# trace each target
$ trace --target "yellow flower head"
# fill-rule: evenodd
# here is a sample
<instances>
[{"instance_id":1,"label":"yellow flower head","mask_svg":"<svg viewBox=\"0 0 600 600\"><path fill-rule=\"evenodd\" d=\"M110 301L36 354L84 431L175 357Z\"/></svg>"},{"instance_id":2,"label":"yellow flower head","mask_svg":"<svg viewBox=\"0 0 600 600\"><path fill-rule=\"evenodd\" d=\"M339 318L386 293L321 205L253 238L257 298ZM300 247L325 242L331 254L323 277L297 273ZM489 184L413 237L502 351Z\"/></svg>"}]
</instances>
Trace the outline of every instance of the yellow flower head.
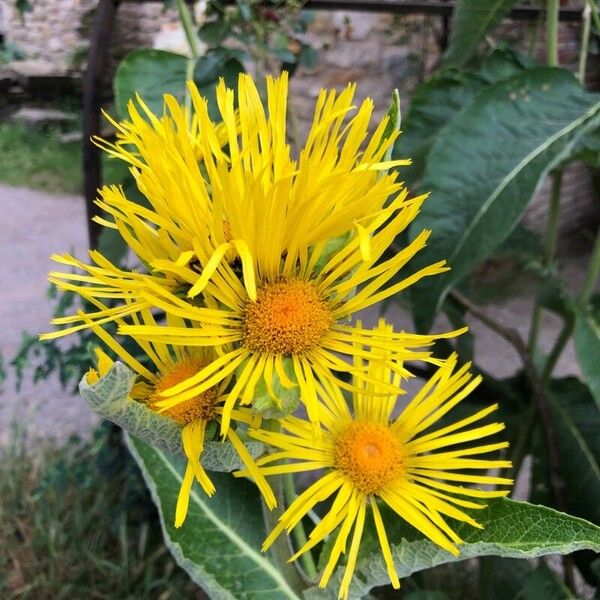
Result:
<instances>
[{"instance_id":1,"label":"yellow flower head","mask_svg":"<svg viewBox=\"0 0 600 600\"><path fill-rule=\"evenodd\" d=\"M171 95L165 95L163 116L155 116L139 97L128 105L130 120L121 122L112 121L117 130L117 142L95 141L113 157L127 162L139 190L147 199L148 207L126 197L123 190L115 185L102 188L97 203L107 216L95 219L104 226L117 230L145 267L145 273L119 269L98 252L91 252L92 264L88 265L68 255L52 257L59 263L83 270L86 274L51 272L50 280L65 290L75 291L90 301L109 298L117 302L116 306L87 315L100 324L164 302L164 294L197 296L204 289L221 261L241 262L249 297L256 300L255 273L262 278L279 276L282 259L292 266L306 259L307 254L337 237L361 234L363 252L368 253L368 233L388 198L402 190L397 173L387 173L388 168L410 163L406 160L384 160L398 133L386 134L387 116L370 135L368 130L373 108L372 100L365 100L356 111L353 105L354 84L339 92L322 90L317 100L312 127L296 161L286 140L287 73L275 79L268 76L266 107L260 97L251 76L241 74L236 94L221 81L216 90L219 118L215 121L209 116L208 103L191 81L188 86L192 109L184 108ZM61 336L87 326L79 315L59 318L54 323L70 327L45 337Z\"/></svg>"},{"instance_id":2,"label":"yellow flower head","mask_svg":"<svg viewBox=\"0 0 600 600\"><path fill-rule=\"evenodd\" d=\"M367 384L356 378L351 411L339 389L333 386L318 386L321 403L321 436L315 437L313 424L293 416L280 420L281 431L251 430L251 436L272 446L276 451L256 461L263 476L319 470L323 474L290 505L264 543L265 551L283 531L290 532L315 505L333 496L330 510L314 528L307 542L292 556L293 561L332 534L335 542L320 581L322 588L327 584L350 538L350 547L339 594L341 598L346 598L357 559L366 513L370 506L391 583L398 588L399 583L389 543L378 504L382 502L440 547L455 555L459 554L460 539L446 521L447 517L481 527L464 509L482 509L481 499L506 496L508 490L486 491L469 486L473 484L510 485L512 480L486 474L488 470L511 467L508 461L473 457L506 448L507 442L475 443L503 430L505 425L498 423L473 426L498 408L495 404L466 418L436 428L435 424L470 393L481 380L468 372L469 364L457 369L456 356L451 356L423 386L397 418L391 417L397 402L395 396L382 397L390 383L398 385L399 376L381 362L369 361L368 368L372 381Z\"/></svg>"},{"instance_id":3,"label":"yellow flower head","mask_svg":"<svg viewBox=\"0 0 600 600\"><path fill-rule=\"evenodd\" d=\"M364 367L351 367L340 355L366 357L389 351L391 366L404 376L411 375L401 364L407 359L429 360L429 352L421 351L438 337L357 329L348 322L352 314L395 295L423 277L439 274L447 269L444 260L402 277L401 270L426 243L430 232L424 230L403 248L384 257L394 240L415 218L425 197L410 198L390 168L408 162L384 160L397 132L386 137L387 116L368 134L373 104L366 99L352 116L353 84L340 93L323 90L317 100L313 125L296 161L286 141L287 75L267 80L267 107L263 105L251 77L241 74L236 95L221 82L216 91L221 120L215 124L209 117L208 106L193 84L188 85L194 111L188 112L171 97L165 96L165 116L158 118L138 99L143 115L130 103L130 122L117 124L121 136L115 144L102 144L114 156L127 161L151 209L126 199L119 188L104 188L100 205L113 220L102 223L116 228L148 268L147 274L118 269L97 251L90 254L96 265L90 267L70 257L55 257L60 262L85 270L87 275L53 273L50 278L61 287L76 292L98 307L98 311L58 318L55 322L69 328L43 336L50 338L154 308L185 320L193 327L127 325L119 332L137 339L186 346L213 347L220 357L191 377L161 391L155 405L161 410L171 410L236 373L236 382L228 392L221 426L225 434L234 405L251 403L257 383L265 381L270 390L274 374L285 388L298 387L312 420L318 425L319 416L316 387L322 379L354 390L333 373L346 370L368 381ZM108 308L103 303L108 297L116 306Z\"/></svg>"},{"instance_id":4,"label":"yellow flower head","mask_svg":"<svg viewBox=\"0 0 600 600\"><path fill-rule=\"evenodd\" d=\"M139 376L131 391L131 399L147 405L149 409L158 412L156 404L162 391L187 379L210 364L214 356L203 348L188 348L172 347L166 344L139 341L139 345L156 367L155 373L143 365L112 337L96 324L90 322L90 327L122 361L136 372ZM207 425L212 421L219 423L222 417L224 393L231 379L226 378L214 386L161 413L177 422L181 427L181 438L183 450L188 462L176 505L175 527L182 526L186 516L194 477L207 495L212 496L216 489L200 462L204 446ZM252 457L235 429L228 428L225 438L229 441L256 482L269 508L275 508L276 499L264 476L259 472ZM97 349L98 372L91 368L86 377L88 384L94 384L110 370L112 362L102 350ZM257 426L261 419L250 410L242 408L232 412L230 418L238 424ZM140 317L146 323L155 323L149 310L142 310ZM137 316L132 317L137 323Z\"/></svg>"}]
</instances>

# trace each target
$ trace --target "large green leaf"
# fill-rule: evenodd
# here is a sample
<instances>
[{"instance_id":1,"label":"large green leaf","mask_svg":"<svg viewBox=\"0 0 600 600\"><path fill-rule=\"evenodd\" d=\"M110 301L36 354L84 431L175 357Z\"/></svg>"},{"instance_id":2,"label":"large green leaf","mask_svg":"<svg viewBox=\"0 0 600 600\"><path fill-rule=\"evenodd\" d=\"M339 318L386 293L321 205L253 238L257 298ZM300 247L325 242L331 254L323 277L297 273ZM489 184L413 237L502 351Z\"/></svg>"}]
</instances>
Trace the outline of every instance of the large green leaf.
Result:
<instances>
[{"instance_id":1,"label":"large green leaf","mask_svg":"<svg viewBox=\"0 0 600 600\"><path fill-rule=\"evenodd\" d=\"M259 495L255 487L245 480L235 480L229 475L210 473L218 492L210 499L197 487L192 491L187 519L181 528L175 530L173 523L178 492L182 479L182 466L176 459L145 443L129 436L126 443L138 463L158 509L165 542L180 566L186 570L192 579L206 591L212 600L282 600L299 598L266 554L261 553L260 546L266 535Z\"/></svg>"},{"instance_id":2,"label":"large green leaf","mask_svg":"<svg viewBox=\"0 0 600 600\"><path fill-rule=\"evenodd\" d=\"M600 408L600 305L597 298L589 311L579 310L576 313L574 336L575 348L578 362L585 380L594 398L599 409Z\"/></svg>"},{"instance_id":3,"label":"large green leaf","mask_svg":"<svg viewBox=\"0 0 600 600\"><path fill-rule=\"evenodd\" d=\"M420 85L415 91L406 117L402 125L402 133L395 145L393 153L394 158L411 158L412 164L407 167L402 167L400 175L409 187L414 186L421 179L426 163L426 158L441 129L449 123L455 115L475 97L485 86L485 82L479 77L473 74L451 71L443 73Z\"/></svg>"},{"instance_id":4,"label":"large green leaf","mask_svg":"<svg viewBox=\"0 0 600 600\"><path fill-rule=\"evenodd\" d=\"M517 0L489 0L485 2L478 0L459 0L453 14L451 35L449 45L444 56L444 64L457 67L463 66L473 54L477 46L487 33L493 29L510 10Z\"/></svg>"},{"instance_id":5,"label":"large green leaf","mask_svg":"<svg viewBox=\"0 0 600 600\"><path fill-rule=\"evenodd\" d=\"M166 51L145 48L134 50L121 62L117 70L114 81L114 90L118 111L122 118L127 118L127 104L138 92L144 101L155 114L162 114L163 108L163 94L169 93L176 97L181 103L184 99L188 74L189 59L182 55Z\"/></svg>"},{"instance_id":6,"label":"large green leaf","mask_svg":"<svg viewBox=\"0 0 600 600\"><path fill-rule=\"evenodd\" d=\"M521 593L519 597L525 600L575 600L575 597L561 579L545 564L543 563L531 573L527 577Z\"/></svg>"},{"instance_id":7,"label":"large green leaf","mask_svg":"<svg viewBox=\"0 0 600 600\"><path fill-rule=\"evenodd\" d=\"M412 288L414 304L419 309L415 315L418 329L429 329L433 319L449 290L475 267L493 253L513 230L520 216L532 198L545 174L560 162L566 160L580 136L600 122L600 95L585 92L572 74L559 69L541 68L528 71L492 86L480 94L453 119L437 138L429 155L422 187L432 193L409 231L412 238L425 228L433 231L428 246L413 261L415 269L446 258L452 270L445 274L427 278Z\"/></svg>"},{"instance_id":8,"label":"large green leaf","mask_svg":"<svg viewBox=\"0 0 600 600\"><path fill-rule=\"evenodd\" d=\"M402 134L395 145L394 158L411 157L412 165L401 168L401 177L410 188L421 179L425 168L427 155L441 130L449 124L457 114L474 99L476 95L491 85L507 79L533 66L526 57L506 49L495 49L485 59L478 70L474 72L459 71L454 69L446 69L418 86L413 94L408 112L402 123Z\"/></svg>"},{"instance_id":9,"label":"large green leaf","mask_svg":"<svg viewBox=\"0 0 600 600\"><path fill-rule=\"evenodd\" d=\"M463 524L456 525L456 531L463 539L460 556L455 557L427 540L419 539L418 534L402 525L389 529L389 534L393 557L400 578L407 577L416 572L442 564L480 556L497 556L517 558L532 558L550 554L566 554L582 549L600 550L600 527L578 518L541 506L504 499L491 502L488 507L477 513L477 519L485 526L482 531ZM359 599L373 587L386 584L388 580L384 562L380 552L376 550L375 536L370 529L364 535L371 538L364 541L369 551L359 558L350 592L350 599ZM343 569L339 567L327 589L312 588L304 593L307 600L335 600Z\"/></svg>"},{"instance_id":10,"label":"large green leaf","mask_svg":"<svg viewBox=\"0 0 600 600\"><path fill-rule=\"evenodd\" d=\"M550 398L554 415L554 425L557 433L556 438L562 466L562 475L566 485L565 491L567 498L569 511L593 522L600 523L600 413L587 388L576 379L571 377L552 381L550 389Z\"/></svg>"}]
</instances>

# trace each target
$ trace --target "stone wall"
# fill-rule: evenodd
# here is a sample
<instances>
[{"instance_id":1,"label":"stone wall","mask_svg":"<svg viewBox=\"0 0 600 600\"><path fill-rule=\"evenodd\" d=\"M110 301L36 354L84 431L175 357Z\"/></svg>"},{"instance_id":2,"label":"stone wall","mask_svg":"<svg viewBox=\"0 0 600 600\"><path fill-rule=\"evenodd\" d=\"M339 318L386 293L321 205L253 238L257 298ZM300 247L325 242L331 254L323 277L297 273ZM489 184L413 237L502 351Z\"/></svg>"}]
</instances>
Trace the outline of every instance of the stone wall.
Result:
<instances>
[{"instance_id":1,"label":"stone wall","mask_svg":"<svg viewBox=\"0 0 600 600\"><path fill-rule=\"evenodd\" d=\"M306 39L318 50L318 64L312 69L300 68L291 80L291 97L294 103L295 127L301 139L309 126L315 99L322 87L343 88L349 80L358 82L357 102L369 95L374 99L376 107L375 116L380 117L387 111L392 90L399 87L405 107L414 87L436 67L441 55L439 41L442 35L442 20L435 16L397 16L369 13L317 12ZM0 0L0 28L8 41L23 49L31 61L57 73L78 73L83 67L96 0L33 0L34 9L21 20L12 7L15 0ZM134 3L124 1L120 7L112 38L111 53L113 68L126 53L136 47L148 46L184 49L185 43L174 12L165 9L162 2ZM569 231L575 231L597 218L600 204L592 202L593 194L589 172L584 167L575 165L565 175L565 217L561 224ZM529 48L533 24L507 21L493 34L497 39L507 40L524 51L531 50L543 61L544 43L542 27L537 36L537 48ZM579 23L567 24L560 25L560 63L574 69L578 59L580 28ZM544 229L547 216L547 186L544 187L525 218L528 226L539 231ZM588 62L588 74L596 78L595 85L599 84L600 72L597 55Z\"/></svg>"}]
</instances>

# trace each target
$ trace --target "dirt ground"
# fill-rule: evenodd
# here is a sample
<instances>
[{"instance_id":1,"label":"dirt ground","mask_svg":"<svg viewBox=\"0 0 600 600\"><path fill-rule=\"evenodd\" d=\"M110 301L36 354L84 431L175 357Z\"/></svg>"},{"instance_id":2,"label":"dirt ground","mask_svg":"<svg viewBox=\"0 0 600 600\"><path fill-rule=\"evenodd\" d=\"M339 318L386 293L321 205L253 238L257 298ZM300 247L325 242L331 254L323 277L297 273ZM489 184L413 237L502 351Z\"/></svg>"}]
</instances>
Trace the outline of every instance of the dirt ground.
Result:
<instances>
[{"instance_id":1,"label":"dirt ground","mask_svg":"<svg viewBox=\"0 0 600 600\"><path fill-rule=\"evenodd\" d=\"M52 195L21 188L0 186L0 349L9 375L0 392L0 445L9 439L12 424L16 422L31 440L42 438L66 439L73 433L87 434L98 420L80 399L62 390L56 378L36 385L26 381L19 393L14 390L14 372L8 364L17 350L23 331L38 333L48 330L52 304L46 298L48 286L46 275L53 265L48 256L53 253L71 252L84 259L87 248L85 212L82 198L76 196ZM495 334L474 321L472 327L477 341L476 352L480 366L497 377L505 377L513 373L519 364L515 351ZM498 320L516 328L526 337L528 329L533 295L533 288L524 297L505 299L499 304L488 304L485 309ZM569 252L563 258L564 268L576 290L580 284L587 260L583 252ZM549 349L561 325L557 318L545 314L542 321L541 346ZM568 347L558 366L557 373L563 375L578 372L572 347ZM394 307L388 311L388 318L399 327L412 330L411 321L401 309ZM362 317L366 325L374 324L378 315L372 311ZM446 328L441 321L437 328Z\"/></svg>"}]
</instances>

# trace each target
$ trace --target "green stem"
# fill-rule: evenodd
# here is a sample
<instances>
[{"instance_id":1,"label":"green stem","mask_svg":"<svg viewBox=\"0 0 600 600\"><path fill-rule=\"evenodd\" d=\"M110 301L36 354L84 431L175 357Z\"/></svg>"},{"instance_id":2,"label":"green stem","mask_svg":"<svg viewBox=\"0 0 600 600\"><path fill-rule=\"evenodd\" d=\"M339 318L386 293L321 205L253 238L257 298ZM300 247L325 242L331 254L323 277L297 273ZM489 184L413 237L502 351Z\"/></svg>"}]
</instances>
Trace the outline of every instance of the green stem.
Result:
<instances>
[{"instance_id":1,"label":"green stem","mask_svg":"<svg viewBox=\"0 0 600 600\"><path fill-rule=\"evenodd\" d=\"M559 0L547 0L546 32L547 60L548 66L558 66L558 34Z\"/></svg>"},{"instance_id":2,"label":"green stem","mask_svg":"<svg viewBox=\"0 0 600 600\"><path fill-rule=\"evenodd\" d=\"M574 321L572 318L568 318L564 324L562 329L552 349L551 350L543 370L541 379L544 386L549 382L555 367L565 347L571 336L574 325Z\"/></svg>"},{"instance_id":3,"label":"green stem","mask_svg":"<svg viewBox=\"0 0 600 600\"><path fill-rule=\"evenodd\" d=\"M525 423L514 445L511 459L515 482L518 478L522 463L529 450L529 445L533 428L537 420L537 412L536 405L533 401L528 407L525 417Z\"/></svg>"},{"instance_id":4,"label":"green stem","mask_svg":"<svg viewBox=\"0 0 600 600\"><path fill-rule=\"evenodd\" d=\"M591 9L589 3L586 3L583 13L583 22L579 60L578 71L578 78L582 85L585 85L585 77L590 35L591 27Z\"/></svg>"},{"instance_id":5,"label":"green stem","mask_svg":"<svg viewBox=\"0 0 600 600\"><path fill-rule=\"evenodd\" d=\"M177 0L175 2L179 17L181 23L188 43L191 57L187 62L186 69L186 80L193 80L194 72L196 63L200 55L200 49L199 40L195 30L191 15L185 3L185 0ZM191 97L186 85L185 94L185 106L188 112L189 118L191 121Z\"/></svg>"},{"instance_id":6,"label":"green stem","mask_svg":"<svg viewBox=\"0 0 600 600\"><path fill-rule=\"evenodd\" d=\"M179 16L189 47L192 59L197 60L200 56L200 49L199 40L193 24L192 17L186 5L184 0L176 0L176 6Z\"/></svg>"},{"instance_id":7,"label":"green stem","mask_svg":"<svg viewBox=\"0 0 600 600\"><path fill-rule=\"evenodd\" d=\"M312 581L316 580L318 573L314 559L310 550L302 554L299 559L302 564L303 568L308 579ZM288 507L295 499L296 497L296 492L293 475L290 473L283 476L284 496ZM292 534L296 545L297 550L306 544L308 539L301 520L293 530Z\"/></svg>"},{"instance_id":8,"label":"green stem","mask_svg":"<svg viewBox=\"0 0 600 600\"><path fill-rule=\"evenodd\" d=\"M550 200L550 205L546 235L543 262L544 272L547 272L553 261L557 245L559 218L560 198L563 170L559 169L553 173ZM528 342L528 351L532 356L535 351L539 332L541 309L540 305L536 302L533 310L532 319Z\"/></svg>"},{"instance_id":9,"label":"green stem","mask_svg":"<svg viewBox=\"0 0 600 600\"><path fill-rule=\"evenodd\" d=\"M596 28L600 33L600 12L596 4L595 0L588 0L587 5L590 9L592 14L592 18L594 22Z\"/></svg>"},{"instance_id":10,"label":"green stem","mask_svg":"<svg viewBox=\"0 0 600 600\"><path fill-rule=\"evenodd\" d=\"M599 227L584 282L577 301L579 308L585 308L600 275L600 229ZM573 331L574 325L574 317L567 319L551 351L543 371L542 378L544 385L550 380L553 371Z\"/></svg>"},{"instance_id":11,"label":"green stem","mask_svg":"<svg viewBox=\"0 0 600 600\"><path fill-rule=\"evenodd\" d=\"M291 547L289 539L287 535L281 534L276 539L271 546L270 551L277 568L282 574L290 586L300 599L303 595L302 592L307 587L301 575L295 565L290 564L288 560L291 555ZM263 516L267 532L272 531L285 511L283 478L281 476L273 477L273 486L277 501L277 507L270 511L263 502Z\"/></svg>"},{"instance_id":12,"label":"green stem","mask_svg":"<svg viewBox=\"0 0 600 600\"><path fill-rule=\"evenodd\" d=\"M553 173L552 182L549 213L544 256L545 266L548 267L552 264L556 250L559 219L560 196L563 172L561 168Z\"/></svg>"},{"instance_id":13,"label":"green stem","mask_svg":"<svg viewBox=\"0 0 600 600\"><path fill-rule=\"evenodd\" d=\"M600 274L600 227L597 233L591 258L590 259L585 279L580 292L578 300L580 306L584 307L587 303L591 295Z\"/></svg>"}]
</instances>

